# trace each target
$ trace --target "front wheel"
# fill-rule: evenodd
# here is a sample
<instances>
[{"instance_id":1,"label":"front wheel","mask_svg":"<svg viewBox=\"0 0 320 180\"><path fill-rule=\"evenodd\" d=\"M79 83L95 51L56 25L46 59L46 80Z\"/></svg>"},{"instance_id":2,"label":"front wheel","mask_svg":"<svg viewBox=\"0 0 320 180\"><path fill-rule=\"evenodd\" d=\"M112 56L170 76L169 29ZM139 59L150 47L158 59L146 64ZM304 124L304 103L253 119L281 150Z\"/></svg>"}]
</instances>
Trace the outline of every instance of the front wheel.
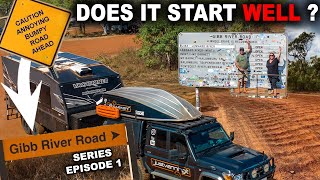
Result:
<instances>
[{"instance_id":1,"label":"front wheel","mask_svg":"<svg viewBox=\"0 0 320 180\"><path fill-rule=\"evenodd\" d=\"M150 178L150 174L148 173L147 172L143 164L143 163L142 159L138 159L137 161L139 176L138 174L139 180L149 180Z\"/></svg>"}]
</instances>

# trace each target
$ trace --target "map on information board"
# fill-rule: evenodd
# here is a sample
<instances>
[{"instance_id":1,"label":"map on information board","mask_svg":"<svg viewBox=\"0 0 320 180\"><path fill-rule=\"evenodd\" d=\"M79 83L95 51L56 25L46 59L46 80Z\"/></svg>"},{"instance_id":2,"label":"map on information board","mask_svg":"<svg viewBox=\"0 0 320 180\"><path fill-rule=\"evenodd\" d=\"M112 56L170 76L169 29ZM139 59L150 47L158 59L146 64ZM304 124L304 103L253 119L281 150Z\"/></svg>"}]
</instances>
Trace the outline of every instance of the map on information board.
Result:
<instances>
[{"instance_id":1,"label":"map on information board","mask_svg":"<svg viewBox=\"0 0 320 180\"><path fill-rule=\"evenodd\" d=\"M287 82L287 67L288 63L287 58L287 36L284 34L258 33L227 33L223 32L219 33L215 32L213 33L180 33L178 38L179 74L179 81L181 85L192 87L205 87L228 88L236 88L238 83L240 73L235 65L235 61L241 47L243 47L246 51L248 48L247 40L251 43L252 50L248 57L249 62L247 88L270 88L270 84L266 65L271 52L278 56L280 46L281 48L281 57L278 66L279 75L277 85L278 89L285 89Z\"/></svg>"}]
</instances>

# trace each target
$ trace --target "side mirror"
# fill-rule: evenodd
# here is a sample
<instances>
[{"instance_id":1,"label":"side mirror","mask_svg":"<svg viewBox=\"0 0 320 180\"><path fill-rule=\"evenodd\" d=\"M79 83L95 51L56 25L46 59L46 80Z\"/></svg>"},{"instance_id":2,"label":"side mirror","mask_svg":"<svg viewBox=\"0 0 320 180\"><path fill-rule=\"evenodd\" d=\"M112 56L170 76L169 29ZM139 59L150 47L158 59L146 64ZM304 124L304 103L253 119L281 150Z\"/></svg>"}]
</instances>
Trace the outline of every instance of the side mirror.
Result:
<instances>
[{"instance_id":1,"label":"side mirror","mask_svg":"<svg viewBox=\"0 0 320 180\"><path fill-rule=\"evenodd\" d=\"M179 153L177 149L172 149L174 150L169 150L169 160L177 160L179 157Z\"/></svg>"},{"instance_id":2,"label":"side mirror","mask_svg":"<svg viewBox=\"0 0 320 180\"><path fill-rule=\"evenodd\" d=\"M230 135L230 140L233 141L234 139L234 132L231 132Z\"/></svg>"}]
</instances>

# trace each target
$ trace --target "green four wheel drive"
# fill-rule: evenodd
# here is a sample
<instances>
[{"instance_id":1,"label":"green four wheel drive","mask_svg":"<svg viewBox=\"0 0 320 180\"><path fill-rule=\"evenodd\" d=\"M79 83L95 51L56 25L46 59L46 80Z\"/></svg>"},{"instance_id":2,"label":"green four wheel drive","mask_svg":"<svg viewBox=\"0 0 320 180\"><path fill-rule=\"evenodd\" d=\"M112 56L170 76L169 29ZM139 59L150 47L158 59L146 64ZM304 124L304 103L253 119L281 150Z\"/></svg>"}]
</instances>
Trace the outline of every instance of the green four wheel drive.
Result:
<instances>
[{"instance_id":1,"label":"green four wheel drive","mask_svg":"<svg viewBox=\"0 0 320 180\"><path fill-rule=\"evenodd\" d=\"M183 99L160 89L146 88L123 87L120 75L102 64L90 59L68 53L59 52L53 68L49 68L33 63L30 75L31 80L30 85L33 92L37 85L42 81L38 110L33 134L40 134L45 131L52 132L91 127L110 124L125 123L132 133L130 150L137 161L139 179L146 179L152 177L160 177L168 179L195 179L236 180L263 180L272 179L275 171L274 160L265 154L233 143L233 133L229 136L215 118L204 116L189 103ZM11 55L2 58L4 83L13 90L17 90L17 74L20 57ZM119 117L103 117L98 115L99 106L106 106L114 108L101 108L117 110ZM7 95L7 117L11 117L10 110L14 109L14 105ZM30 129L22 118L22 125L27 133L31 133Z\"/></svg>"},{"instance_id":2,"label":"green four wheel drive","mask_svg":"<svg viewBox=\"0 0 320 180\"><path fill-rule=\"evenodd\" d=\"M100 105L115 107L119 109L121 114L118 119L113 119L105 118L105 124L126 123L128 127L132 127L134 136L133 141L134 147L130 147L137 155L140 179L147 179L150 177L161 177L167 179L204 179L227 180L265 180L272 179L274 175L275 169L274 159L269 157L265 154L233 143L234 133L229 136L215 118L204 116L193 106L183 99L179 97L162 90L150 88L144 88L127 87L109 91L103 94L99 102Z\"/></svg>"}]
</instances>

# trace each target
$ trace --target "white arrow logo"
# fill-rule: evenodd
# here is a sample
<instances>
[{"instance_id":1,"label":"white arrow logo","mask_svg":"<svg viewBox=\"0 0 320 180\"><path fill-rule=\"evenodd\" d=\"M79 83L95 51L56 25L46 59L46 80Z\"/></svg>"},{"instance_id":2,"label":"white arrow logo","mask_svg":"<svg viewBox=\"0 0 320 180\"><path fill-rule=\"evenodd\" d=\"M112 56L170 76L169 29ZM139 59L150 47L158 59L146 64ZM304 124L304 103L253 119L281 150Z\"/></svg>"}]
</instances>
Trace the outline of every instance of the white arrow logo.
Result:
<instances>
[{"instance_id":1,"label":"white arrow logo","mask_svg":"<svg viewBox=\"0 0 320 180\"><path fill-rule=\"evenodd\" d=\"M16 106L18 110L21 114L32 131L33 131L37 109L40 92L42 83L42 80L39 84L32 95L31 96L30 83L30 75L31 61L21 58L21 59L18 72L18 84L17 82L18 89L18 93L9 88L5 85L1 83L7 93Z\"/></svg>"}]
</instances>

